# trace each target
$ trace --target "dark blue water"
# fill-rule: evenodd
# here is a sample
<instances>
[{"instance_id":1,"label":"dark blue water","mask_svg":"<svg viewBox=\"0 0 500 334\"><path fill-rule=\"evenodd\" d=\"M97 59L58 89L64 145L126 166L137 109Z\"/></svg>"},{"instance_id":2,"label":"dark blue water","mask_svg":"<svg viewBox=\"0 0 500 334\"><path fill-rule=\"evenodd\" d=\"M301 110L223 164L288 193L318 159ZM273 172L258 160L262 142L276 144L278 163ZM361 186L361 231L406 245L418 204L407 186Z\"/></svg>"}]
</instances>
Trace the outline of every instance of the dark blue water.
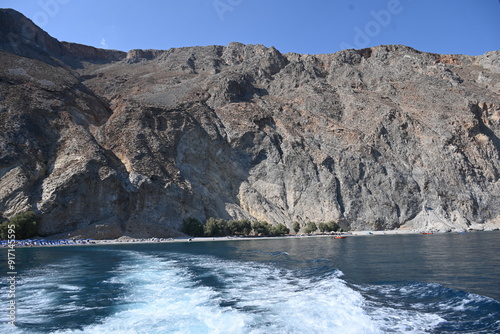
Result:
<instances>
[{"instance_id":1,"label":"dark blue water","mask_svg":"<svg viewBox=\"0 0 500 334\"><path fill-rule=\"evenodd\" d=\"M500 333L500 232L484 232L463 234L394 235L354 237L338 240L330 238L299 238L213 242L17 249L17 328L7 325L7 282L4 269L0 289L0 333L417 333Z\"/></svg>"}]
</instances>

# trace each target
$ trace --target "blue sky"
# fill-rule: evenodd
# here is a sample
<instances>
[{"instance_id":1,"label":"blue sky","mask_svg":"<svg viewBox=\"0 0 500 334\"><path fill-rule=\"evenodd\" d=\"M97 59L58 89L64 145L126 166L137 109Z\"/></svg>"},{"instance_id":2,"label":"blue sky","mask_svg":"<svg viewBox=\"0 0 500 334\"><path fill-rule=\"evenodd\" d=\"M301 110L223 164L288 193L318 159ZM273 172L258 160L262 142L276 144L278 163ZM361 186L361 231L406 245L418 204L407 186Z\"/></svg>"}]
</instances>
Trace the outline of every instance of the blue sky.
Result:
<instances>
[{"instance_id":1,"label":"blue sky","mask_svg":"<svg viewBox=\"0 0 500 334\"><path fill-rule=\"evenodd\" d=\"M385 44L404 44L419 50L438 53L479 55L487 51L500 49L500 0L305 0L301 1L285 0L119 0L0 0L0 7L16 9L31 19L58 40L126 51L133 49L167 49L174 47L201 45L225 45L233 41L249 44L262 44L275 47L283 53L290 52L315 54L332 53L344 48L361 48Z\"/></svg>"}]
</instances>

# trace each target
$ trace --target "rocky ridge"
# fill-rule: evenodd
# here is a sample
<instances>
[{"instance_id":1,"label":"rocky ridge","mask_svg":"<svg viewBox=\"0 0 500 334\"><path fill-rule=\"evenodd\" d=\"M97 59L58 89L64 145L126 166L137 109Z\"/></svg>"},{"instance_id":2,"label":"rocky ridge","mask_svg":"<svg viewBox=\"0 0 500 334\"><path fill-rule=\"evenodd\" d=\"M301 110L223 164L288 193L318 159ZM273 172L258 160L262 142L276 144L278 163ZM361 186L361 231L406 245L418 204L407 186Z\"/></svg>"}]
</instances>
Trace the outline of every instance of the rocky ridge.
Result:
<instances>
[{"instance_id":1,"label":"rocky ridge","mask_svg":"<svg viewBox=\"0 0 500 334\"><path fill-rule=\"evenodd\" d=\"M336 220L344 227L359 230L408 228L445 230L500 227L500 51L493 51L481 56L428 54L399 44L360 50L344 50L333 54L317 55L283 54L272 47L234 43L224 46L189 47L166 50L133 50L126 53L57 41L14 10L0 10L0 210L6 218L31 208L41 215L41 233L45 235L64 234L98 238L164 236L175 236L183 218L249 218L281 223Z\"/></svg>"}]
</instances>

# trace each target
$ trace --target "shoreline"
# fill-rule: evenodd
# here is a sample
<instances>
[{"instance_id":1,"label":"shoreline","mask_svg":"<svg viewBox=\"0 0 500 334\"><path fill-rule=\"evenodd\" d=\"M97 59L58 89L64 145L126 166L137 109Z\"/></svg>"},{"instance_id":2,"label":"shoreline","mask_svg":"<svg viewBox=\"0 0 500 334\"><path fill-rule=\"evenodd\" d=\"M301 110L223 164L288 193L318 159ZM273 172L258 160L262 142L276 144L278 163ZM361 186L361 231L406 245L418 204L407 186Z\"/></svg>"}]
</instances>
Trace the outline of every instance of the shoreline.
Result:
<instances>
[{"instance_id":1,"label":"shoreline","mask_svg":"<svg viewBox=\"0 0 500 334\"><path fill-rule=\"evenodd\" d=\"M85 246L120 245L143 244L160 244L179 243L202 242L241 241L248 240L267 240L280 239L303 238L333 238L339 235L346 237L373 236L390 235L434 234L457 234L479 232L491 232L496 230L488 231L456 231L452 232L440 231L432 231L428 232L412 230L388 230L386 231L354 231L338 234L315 234L309 235L301 234L297 235L275 236L251 236L239 237L235 236L217 237L192 237L170 238L135 238L124 236L114 239L63 239L59 240L41 239L33 239L16 241L13 247L18 248L50 247ZM2 241L0 248L8 248L14 242Z\"/></svg>"}]
</instances>

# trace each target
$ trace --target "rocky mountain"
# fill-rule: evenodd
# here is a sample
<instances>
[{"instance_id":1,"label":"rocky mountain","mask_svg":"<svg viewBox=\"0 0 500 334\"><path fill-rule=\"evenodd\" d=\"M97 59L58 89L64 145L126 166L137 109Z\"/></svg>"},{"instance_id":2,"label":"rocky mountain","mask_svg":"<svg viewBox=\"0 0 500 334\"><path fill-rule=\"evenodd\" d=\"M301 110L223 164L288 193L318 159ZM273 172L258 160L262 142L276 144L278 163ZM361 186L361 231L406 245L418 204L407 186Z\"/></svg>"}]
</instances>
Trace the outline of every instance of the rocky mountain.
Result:
<instances>
[{"instance_id":1,"label":"rocky mountain","mask_svg":"<svg viewBox=\"0 0 500 334\"><path fill-rule=\"evenodd\" d=\"M335 220L352 229L431 229L500 228L500 51L493 51L480 56L431 54L398 44L322 55L283 54L272 47L234 43L224 46L189 47L166 50L133 50L127 53L56 41L17 11L2 9L0 15L0 210L5 218L30 209L42 216L40 227L43 235L63 234L99 238L130 236L174 236L184 218L248 218L280 223Z\"/></svg>"}]
</instances>

